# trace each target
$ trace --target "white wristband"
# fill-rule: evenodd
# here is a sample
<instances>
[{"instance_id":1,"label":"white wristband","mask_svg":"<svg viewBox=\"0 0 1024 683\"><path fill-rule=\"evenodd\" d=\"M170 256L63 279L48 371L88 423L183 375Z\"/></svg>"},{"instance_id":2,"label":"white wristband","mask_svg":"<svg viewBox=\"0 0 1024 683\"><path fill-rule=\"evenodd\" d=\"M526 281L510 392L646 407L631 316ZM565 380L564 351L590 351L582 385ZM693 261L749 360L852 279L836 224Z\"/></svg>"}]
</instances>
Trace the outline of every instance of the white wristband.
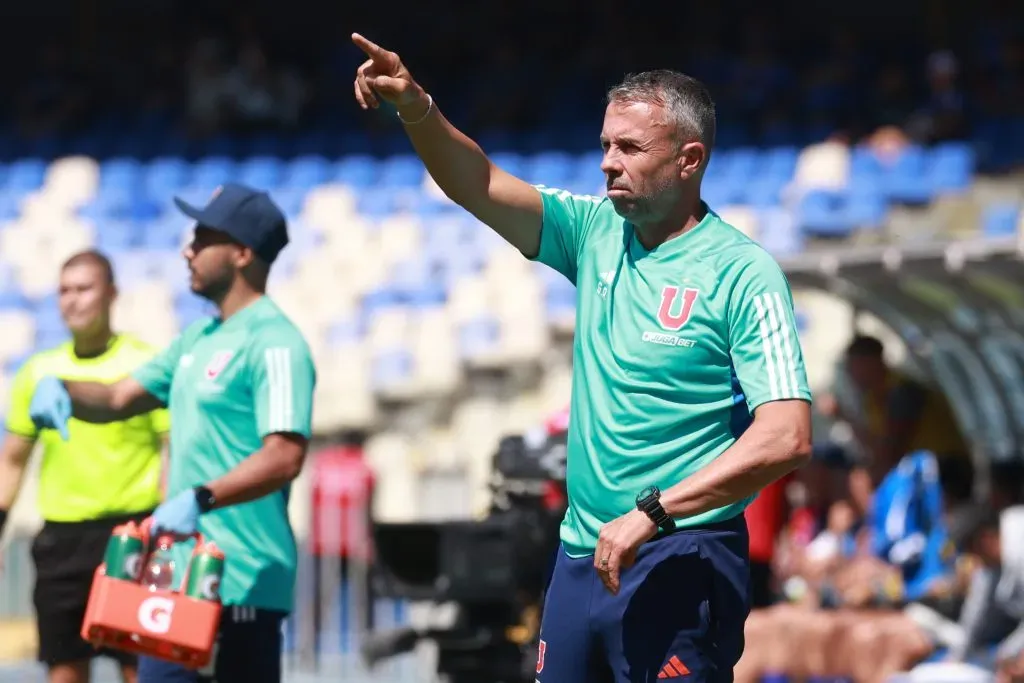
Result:
<instances>
[{"instance_id":1,"label":"white wristband","mask_svg":"<svg viewBox=\"0 0 1024 683\"><path fill-rule=\"evenodd\" d=\"M434 108L434 102L432 96L428 92L428 107L425 113L418 119L414 121L408 121L403 118L400 113L396 111L396 115L403 124L408 125L415 125L420 123L428 117Z\"/></svg>"}]
</instances>

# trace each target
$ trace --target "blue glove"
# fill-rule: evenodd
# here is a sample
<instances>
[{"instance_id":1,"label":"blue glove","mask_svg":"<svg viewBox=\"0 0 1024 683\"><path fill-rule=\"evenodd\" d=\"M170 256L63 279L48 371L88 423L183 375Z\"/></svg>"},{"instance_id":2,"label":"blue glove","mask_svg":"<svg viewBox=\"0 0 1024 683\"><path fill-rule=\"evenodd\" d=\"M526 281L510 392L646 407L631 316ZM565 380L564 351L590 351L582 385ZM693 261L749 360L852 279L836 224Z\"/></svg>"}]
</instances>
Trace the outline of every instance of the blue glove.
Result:
<instances>
[{"instance_id":1,"label":"blue glove","mask_svg":"<svg viewBox=\"0 0 1024 683\"><path fill-rule=\"evenodd\" d=\"M170 533L182 537L186 537L195 533L200 514L200 510L194 489L188 489L180 493L158 506L152 516L152 523L151 532L154 536L164 533Z\"/></svg>"},{"instance_id":2,"label":"blue glove","mask_svg":"<svg viewBox=\"0 0 1024 683\"><path fill-rule=\"evenodd\" d=\"M37 384L30 403L29 412L30 417L37 429L56 429L65 441L69 440L68 422L72 413L71 399L61 380L52 376L45 376Z\"/></svg>"}]
</instances>

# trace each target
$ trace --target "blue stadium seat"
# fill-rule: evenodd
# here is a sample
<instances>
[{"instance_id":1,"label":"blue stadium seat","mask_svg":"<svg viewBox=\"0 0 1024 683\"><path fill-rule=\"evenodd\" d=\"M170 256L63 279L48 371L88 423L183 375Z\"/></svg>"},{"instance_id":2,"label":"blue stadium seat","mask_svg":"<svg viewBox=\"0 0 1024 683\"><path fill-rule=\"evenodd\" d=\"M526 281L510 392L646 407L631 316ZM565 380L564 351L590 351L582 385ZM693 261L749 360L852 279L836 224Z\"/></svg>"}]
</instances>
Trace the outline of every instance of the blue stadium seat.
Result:
<instances>
[{"instance_id":1,"label":"blue stadium seat","mask_svg":"<svg viewBox=\"0 0 1024 683\"><path fill-rule=\"evenodd\" d=\"M741 202L746 185L737 183L724 179L720 173L717 177L704 180L701 190L702 199L714 210Z\"/></svg>"},{"instance_id":2,"label":"blue stadium seat","mask_svg":"<svg viewBox=\"0 0 1024 683\"><path fill-rule=\"evenodd\" d=\"M577 180L581 179L592 180L600 185L603 185L604 175L601 166L604 156L602 150L598 150L590 152L585 152L576 156L575 171L574 176Z\"/></svg>"},{"instance_id":3,"label":"blue stadium seat","mask_svg":"<svg viewBox=\"0 0 1024 683\"><path fill-rule=\"evenodd\" d=\"M65 329L65 324L62 319L58 303L58 298L56 293L42 297L34 302L33 310L34 310L36 326L37 331L53 332Z\"/></svg>"},{"instance_id":4,"label":"blue stadium seat","mask_svg":"<svg viewBox=\"0 0 1024 683\"><path fill-rule=\"evenodd\" d=\"M47 164L41 158L23 158L15 161L8 165L3 189L13 194L24 194L36 190L42 186L44 182L47 168Z\"/></svg>"},{"instance_id":5,"label":"blue stadium seat","mask_svg":"<svg viewBox=\"0 0 1024 683\"><path fill-rule=\"evenodd\" d=\"M529 182L542 184L553 187L562 187L574 177L575 171L573 160L571 156L564 152L550 151L536 154L526 159L523 170L523 178Z\"/></svg>"},{"instance_id":6,"label":"blue stadium seat","mask_svg":"<svg viewBox=\"0 0 1024 683\"><path fill-rule=\"evenodd\" d=\"M764 175L751 180L744 186L739 187L739 199L745 204L755 208L767 208L779 206L781 200L781 194L789 179L783 180L780 176Z\"/></svg>"},{"instance_id":7,"label":"blue stadium seat","mask_svg":"<svg viewBox=\"0 0 1024 683\"><path fill-rule=\"evenodd\" d=\"M888 206L881 194L873 193L860 195L847 194L844 210L844 217L847 224L853 228L880 228L884 222Z\"/></svg>"},{"instance_id":8,"label":"blue stadium seat","mask_svg":"<svg viewBox=\"0 0 1024 683\"><path fill-rule=\"evenodd\" d=\"M188 185L191 179L191 167L184 159L173 157L162 157L152 160L143 171L144 177L142 182L146 194L156 199L169 198Z\"/></svg>"},{"instance_id":9,"label":"blue stadium seat","mask_svg":"<svg viewBox=\"0 0 1024 683\"><path fill-rule=\"evenodd\" d=\"M165 250L176 252L182 248L184 242L185 230L188 223L188 218L178 214L167 213L162 216L139 224L135 241L137 245L143 248L156 251Z\"/></svg>"},{"instance_id":10,"label":"blue stadium seat","mask_svg":"<svg viewBox=\"0 0 1024 683\"><path fill-rule=\"evenodd\" d=\"M286 187L307 190L330 180L331 168L330 164L325 157L318 155L304 155L293 160L285 167L283 176L280 180L280 185Z\"/></svg>"},{"instance_id":11,"label":"blue stadium seat","mask_svg":"<svg viewBox=\"0 0 1024 683\"><path fill-rule=\"evenodd\" d=\"M447 289L443 284L432 282L428 282L415 289L408 290L404 292L404 297L409 306L414 309L425 309L443 307L448 301Z\"/></svg>"},{"instance_id":12,"label":"blue stadium seat","mask_svg":"<svg viewBox=\"0 0 1024 683\"><path fill-rule=\"evenodd\" d=\"M839 193L817 190L809 192L801 199L798 211L800 225L805 232L818 236L827 237L845 237L851 233L852 227L846 217L844 196Z\"/></svg>"},{"instance_id":13,"label":"blue stadium seat","mask_svg":"<svg viewBox=\"0 0 1024 683\"><path fill-rule=\"evenodd\" d=\"M9 288L5 286L3 290L0 290L0 310L27 311L33 310L32 302L19 291L13 288Z\"/></svg>"},{"instance_id":14,"label":"blue stadium seat","mask_svg":"<svg viewBox=\"0 0 1024 683\"><path fill-rule=\"evenodd\" d=\"M397 211L398 203L398 198L395 192L386 188L366 188L358 193L356 199L356 207L359 214L370 219L379 220L389 217Z\"/></svg>"},{"instance_id":15,"label":"blue stadium seat","mask_svg":"<svg viewBox=\"0 0 1024 683\"><path fill-rule=\"evenodd\" d=\"M229 182L237 181L237 175L238 167L235 161L225 155L216 155L202 158L193 165L193 173L190 185L195 187L212 189Z\"/></svg>"},{"instance_id":16,"label":"blue stadium seat","mask_svg":"<svg viewBox=\"0 0 1024 683\"><path fill-rule=\"evenodd\" d=\"M20 216L20 196L10 192L0 192L0 221L5 222L14 220Z\"/></svg>"},{"instance_id":17,"label":"blue stadium seat","mask_svg":"<svg viewBox=\"0 0 1024 683\"><path fill-rule=\"evenodd\" d=\"M770 178L783 185L793 179L799 156L799 151L796 147L788 146L779 146L765 150L761 156L761 165L759 169L760 178Z\"/></svg>"},{"instance_id":18,"label":"blue stadium seat","mask_svg":"<svg viewBox=\"0 0 1024 683\"><path fill-rule=\"evenodd\" d=\"M268 156L254 156L245 160L238 165L236 176L237 182L256 189L269 190L277 186L284 175L284 164L279 158Z\"/></svg>"},{"instance_id":19,"label":"blue stadium seat","mask_svg":"<svg viewBox=\"0 0 1024 683\"><path fill-rule=\"evenodd\" d=\"M928 160L924 149L917 146L909 146L901 152L894 162L884 168L884 182L890 201L915 205L925 204L933 198L934 189L928 177Z\"/></svg>"},{"instance_id":20,"label":"blue stadium seat","mask_svg":"<svg viewBox=\"0 0 1024 683\"><path fill-rule=\"evenodd\" d=\"M96 222L96 231L95 244L96 248L109 255L139 246L136 239L136 227L130 220L119 220L109 217Z\"/></svg>"},{"instance_id":21,"label":"blue stadium seat","mask_svg":"<svg viewBox=\"0 0 1024 683\"><path fill-rule=\"evenodd\" d=\"M332 181L348 185L355 189L361 189L373 187L378 183L379 173L376 160L368 155L349 155L337 162L333 170Z\"/></svg>"},{"instance_id":22,"label":"blue stadium seat","mask_svg":"<svg viewBox=\"0 0 1024 683\"><path fill-rule=\"evenodd\" d=\"M1013 203L998 203L985 208L982 220L982 234L987 237L1000 238L1016 235L1021 215L1021 208L1019 204Z\"/></svg>"},{"instance_id":23,"label":"blue stadium seat","mask_svg":"<svg viewBox=\"0 0 1024 683\"><path fill-rule=\"evenodd\" d=\"M272 188L256 186L261 189L270 189L270 195L273 200L287 217L292 218L301 214L304 207L308 190L303 188L283 187Z\"/></svg>"},{"instance_id":24,"label":"blue stadium seat","mask_svg":"<svg viewBox=\"0 0 1024 683\"><path fill-rule=\"evenodd\" d=\"M137 159L126 157L116 157L103 162L100 166L99 191L102 192L109 188L123 189L131 191L137 190L143 176L143 166Z\"/></svg>"},{"instance_id":25,"label":"blue stadium seat","mask_svg":"<svg viewBox=\"0 0 1024 683\"><path fill-rule=\"evenodd\" d=\"M525 170L526 164L524 156L517 152L500 151L490 154L491 161L497 166L512 175L518 177L525 179Z\"/></svg>"},{"instance_id":26,"label":"blue stadium seat","mask_svg":"<svg viewBox=\"0 0 1024 683\"><path fill-rule=\"evenodd\" d=\"M369 318L376 314L379 311L404 305L403 304L401 293L390 287L379 287L367 293L362 297L361 306L363 314Z\"/></svg>"},{"instance_id":27,"label":"blue stadium seat","mask_svg":"<svg viewBox=\"0 0 1024 683\"><path fill-rule=\"evenodd\" d=\"M945 192L958 192L966 190L970 185L975 166L974 152L967 143L945 143L935 147L930 153L929 166L929 174L933 192L937 194Z\"/></svg>"},{"instance_id":28,"label":"blue stadium seat","mask_svg":"<svg viewBox=\"0 0 1024 683\"><path fill-rule=\"evenodd\" d=\"M760 152L753 148L738 148L725 151L728 160L727 177L729 181L739 184L745 184L755 177L759 173L762 161Z\"/></svg>"},{"instance_id":29,"label":"blue stadium seat","mask_svg":"<svg viewBox=\"0 0 1024 683\"><path fill-rule=\"evenodd\" d=\"M417 187L421 186L426 176L426 172L422 162L418 157L412 154L403 154L389 157L380 164L380 174L379 183L385 187Z\"/></svg>"}]
</instances>

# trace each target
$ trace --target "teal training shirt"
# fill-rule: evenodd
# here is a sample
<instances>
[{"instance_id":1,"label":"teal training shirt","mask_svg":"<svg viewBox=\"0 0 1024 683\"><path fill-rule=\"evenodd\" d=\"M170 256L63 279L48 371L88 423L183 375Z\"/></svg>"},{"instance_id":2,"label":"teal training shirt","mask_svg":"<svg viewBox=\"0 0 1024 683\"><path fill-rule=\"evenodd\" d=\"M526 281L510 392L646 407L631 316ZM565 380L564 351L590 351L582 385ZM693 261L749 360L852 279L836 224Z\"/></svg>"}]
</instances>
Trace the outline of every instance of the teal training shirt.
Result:
<instances>
[{"instance_id":1,"label":"teal training shirt","mask_svg":"<svg viewBox=\"0 0 1024 683\"><path fill-rule=\"evenodd\" d=\"M768 401L811 398L797 333L791 291L781 268L762 247L709 211L697 227L649 251L637 240L632 226L616 213L610 200L541 187L543 222L538 260L563 274L578 288L567 462L569 505L560 532L567 554L577 557L593 554L601 526L635 508L636 494L651 484L666 490L703 467L730 447L751 422L754 409ZM676 522L678 528L726 520L743 511L752 498Z\"/></svg>"},{"instance_id":2,"label":"teal training shirt","mask_svg":"<svg viewBox=\"0 0 1024 683\"><path fill-rule=\"evenodd\" d=\"M273 433L295 433L310 438L312 406L316 377L312 356L303 335L270 299L264 296L224 321L212 317L192 323L166 350L133 374L146 390L168 405L172 417L168 497L220 477L261 448L263 437ZM289 492L287 488L254 501L215 510L200 517L199 530L225 552L226 564L221 590L223 604L286 611L292 610L296 567L296 548L287 510ZM191 550L191 544L176 546L176 581L180 581Z\"/></svg>"}]
</instances>

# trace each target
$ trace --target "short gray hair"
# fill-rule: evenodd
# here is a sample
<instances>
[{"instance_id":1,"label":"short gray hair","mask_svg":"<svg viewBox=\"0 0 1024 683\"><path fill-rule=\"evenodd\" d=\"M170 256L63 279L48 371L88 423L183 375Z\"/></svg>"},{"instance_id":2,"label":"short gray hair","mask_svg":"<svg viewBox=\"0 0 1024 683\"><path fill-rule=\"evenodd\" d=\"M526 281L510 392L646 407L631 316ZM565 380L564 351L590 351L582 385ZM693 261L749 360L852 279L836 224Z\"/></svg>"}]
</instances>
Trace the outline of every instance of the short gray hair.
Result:
<instances>
[{"instance_id":1,"label":"short gray hair","mask_svg":"<svg viewBox=\"0 0 1024 683\"><path fill-rule=\"evenodd\" d=\"M654 70L629 75L619 84L610 89L607 96L608 102L646 103L663 107L671 123L676 125L684 137L699 140L710 150L714 145L716 130L715 106L707 87L697 79L672 70Z\"/></svg>"}]
</instances>

